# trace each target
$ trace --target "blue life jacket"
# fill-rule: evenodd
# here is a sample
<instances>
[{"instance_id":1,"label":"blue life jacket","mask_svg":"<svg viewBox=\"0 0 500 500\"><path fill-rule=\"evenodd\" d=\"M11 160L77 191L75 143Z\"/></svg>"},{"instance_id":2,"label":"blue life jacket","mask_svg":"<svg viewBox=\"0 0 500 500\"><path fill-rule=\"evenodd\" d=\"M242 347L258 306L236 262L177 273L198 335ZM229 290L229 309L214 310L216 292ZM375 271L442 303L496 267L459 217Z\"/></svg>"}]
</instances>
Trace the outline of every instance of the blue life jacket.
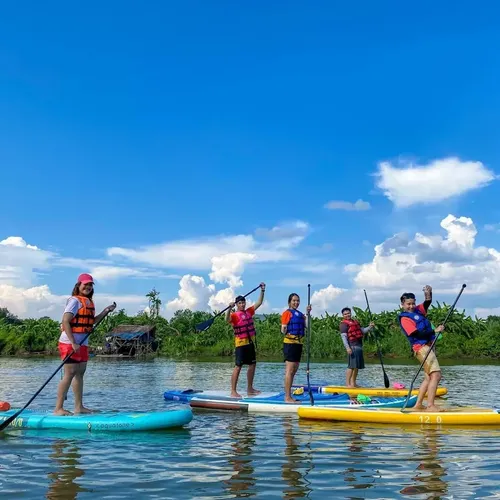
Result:
<instances>
[{"instance_id":1,"label":"blue life jacket","mask_svg":"<svg viewBox=\"0 0 500 500\"><path fill-rule=\"evenodd\" d=\"M305 319L304 314L297 310L289 308L288 310L292 315L287 325L287 330L285 336L292 339L299 337L303 337L305 334Z\"/></svg>"},{"instance_id":2,"label":"blue life jacket","mask_svg":"<svg viewBox=\"0 0 500 500\"><path fill-rule=\"evenodd\" d=\"M411 347L415 345L424 345L435 340L435 334L431 323L426 316L417 311L412 313L408 312L402 312L398 314L399 323L402 331L410 343ZM417 333L410 335L407 334L402 325L402 317L406 317L414 321L416 325Z\"/></svg>"}]
</instances>

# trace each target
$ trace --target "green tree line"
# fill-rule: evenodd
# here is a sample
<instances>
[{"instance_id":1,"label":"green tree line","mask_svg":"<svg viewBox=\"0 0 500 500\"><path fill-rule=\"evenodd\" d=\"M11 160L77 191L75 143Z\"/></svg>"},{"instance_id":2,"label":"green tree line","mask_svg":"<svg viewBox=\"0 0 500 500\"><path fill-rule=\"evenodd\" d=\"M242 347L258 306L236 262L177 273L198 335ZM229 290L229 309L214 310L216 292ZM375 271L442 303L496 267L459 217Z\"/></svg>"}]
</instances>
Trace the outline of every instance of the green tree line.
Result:
<instances>
[{"instance_id":1,"label":"green tree line","mask_svg":"<svg viewBox=\"0 0 500 500\"><path fill-rule=\"evenodd\" d=\"M160 355L181 359L200 357L232 356L234 348L232 327L224 322L223 317L217 317L208 331L197 332L195 326L213 316L207 312L180 310L169 320L159 315L157 307L150 309L149 313L141 312L134 316L127 316L123 309L114 312L107 317L90 337L90 346L95 348L104 344L105 334L120 324L155 324ZM455 310L449 319L442 337L436 344L440 358L500 358L500 316L490 316L486 319L469 317L463 312ZM0 355L21 355L33 353L57 354L57 343L60 332L60 323L47 317L21 320L6 309L0 309ZM398 310L372 314L377 329L366 338L364 350L367 358L376 356L378 343L385 358L410 358L409 344L398 326L397 317ZM341 317L337 314L330 315L326 312L319 317L313 317L311 325L311 358L317 360L344 359L346 355L339 332ZM255 320L257 335L257 348L259 359L280 358L282 351L282 336L280 332L280 313L257 315ZM429 318L436 326L444 320L450 306L438 303L429 310ZM353 312L362 325L366 326L370 320L368 311L354 307ZM158 292L154 292L153 299L158 304Z\"/></svg>"}]
</instances>

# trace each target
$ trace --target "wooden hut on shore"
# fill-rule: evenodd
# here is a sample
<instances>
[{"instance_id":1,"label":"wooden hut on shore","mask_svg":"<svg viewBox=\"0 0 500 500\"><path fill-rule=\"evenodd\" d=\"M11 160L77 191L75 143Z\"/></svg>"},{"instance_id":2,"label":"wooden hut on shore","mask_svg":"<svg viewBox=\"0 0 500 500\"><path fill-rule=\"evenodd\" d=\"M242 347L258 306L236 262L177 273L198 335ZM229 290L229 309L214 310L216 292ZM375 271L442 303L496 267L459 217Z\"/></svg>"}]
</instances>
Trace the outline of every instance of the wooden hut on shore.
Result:
<instances>
[{"instance_id":1,"label":"wooden hut on shore","mask_svg":"<svg viewBox=\"0 0 500 500\"><path fill-rule=\"evenodd\" d=\"M145 357L154 355L158 347L158 343L155 337L156 327L152 325L126 325L122 324L117 326L110 332L106 334L104 346L98 350L97 356L102 357Z\"/></svg>"}]
</instances>

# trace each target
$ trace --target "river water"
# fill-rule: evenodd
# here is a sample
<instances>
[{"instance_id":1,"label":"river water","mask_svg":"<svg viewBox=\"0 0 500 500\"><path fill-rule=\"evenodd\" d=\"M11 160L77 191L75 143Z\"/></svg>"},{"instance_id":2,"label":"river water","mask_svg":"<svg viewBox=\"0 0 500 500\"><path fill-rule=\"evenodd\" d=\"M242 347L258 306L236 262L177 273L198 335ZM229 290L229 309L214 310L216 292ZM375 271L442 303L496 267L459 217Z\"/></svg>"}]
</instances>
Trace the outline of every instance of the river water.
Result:
<instances>
[{"instance_id":1,"label":"river water","mask_svg":"<svg viewBox=\"0 0 500 500\"><path fill-rule=\"evenodd\" d=\"M302 421L295 416L261 415L198 410L190 424L183 429L152 433L105 434L48 430L40 431L9 429L0 435L0 498L50 498L48 499L199 498L363 498L500 498L500 428L434 428ZM231 361L181 362L162 359L141 362L128 360L101 360L92 358L86 375L84 403L91 408L103 410L156 410L180 406L163 400L163 392L168 388L227 389L233 365ZM494 406L499 397L500 366L455 365L443 367L443 383L450 391L443 404ZM22 406L58 366L58 359L20 359L0 358L0 400L7 400L14 406ZM283 368L282 363L260 362L257 368L256 387L265 390L282 390ZM312 382L327 381L333 384L344 384L344 363L313 363L311 367ZM401 381L409 386L418 366L414 364L385 366L392 384ZM358 383L368 386L383 386L383 376L379 365L370 363L358 378ZM29 408L53 408L58 380L58 374ZM303 365L298 375L298 382L306 382ZM72 410L72 395L70 390L66 408ZM245 368L239 382L244 390Z\"/></svg>"}]
</instances>

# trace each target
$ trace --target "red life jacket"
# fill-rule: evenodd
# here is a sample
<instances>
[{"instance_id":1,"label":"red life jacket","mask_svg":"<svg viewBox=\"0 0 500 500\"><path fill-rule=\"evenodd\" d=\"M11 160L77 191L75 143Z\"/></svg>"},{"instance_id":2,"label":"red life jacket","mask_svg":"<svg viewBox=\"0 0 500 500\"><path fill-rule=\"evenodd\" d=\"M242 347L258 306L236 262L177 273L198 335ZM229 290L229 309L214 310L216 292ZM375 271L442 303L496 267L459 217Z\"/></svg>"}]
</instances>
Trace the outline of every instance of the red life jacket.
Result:
<instances>
[{"instance_id":1,"label":"red life jacket","mask_svg":"<svg viewBox=\"0 0 500 500\"><path fill-rule=\"evenodd\" d=\"M238 339L242 340L246 338L251 342L256 333L253 319L251 315L245 311L237 311L232 314L236 314L238 318L238 322L235 326L233 323L234 334Z\"/></svg>"},{"instance_id":2,"label":"red life jacket","mask_svg":"<svg viewBox=\"0 0 500 500\"><path fill-rule=\"evenodd\" d=\"M356 320L349 320L343 319L342 322L348 325L348 329L347 336L349 342L359 343L359 342L363 337L363 333L361 329L360 323Z\"/></svg>"}]
</instances>

